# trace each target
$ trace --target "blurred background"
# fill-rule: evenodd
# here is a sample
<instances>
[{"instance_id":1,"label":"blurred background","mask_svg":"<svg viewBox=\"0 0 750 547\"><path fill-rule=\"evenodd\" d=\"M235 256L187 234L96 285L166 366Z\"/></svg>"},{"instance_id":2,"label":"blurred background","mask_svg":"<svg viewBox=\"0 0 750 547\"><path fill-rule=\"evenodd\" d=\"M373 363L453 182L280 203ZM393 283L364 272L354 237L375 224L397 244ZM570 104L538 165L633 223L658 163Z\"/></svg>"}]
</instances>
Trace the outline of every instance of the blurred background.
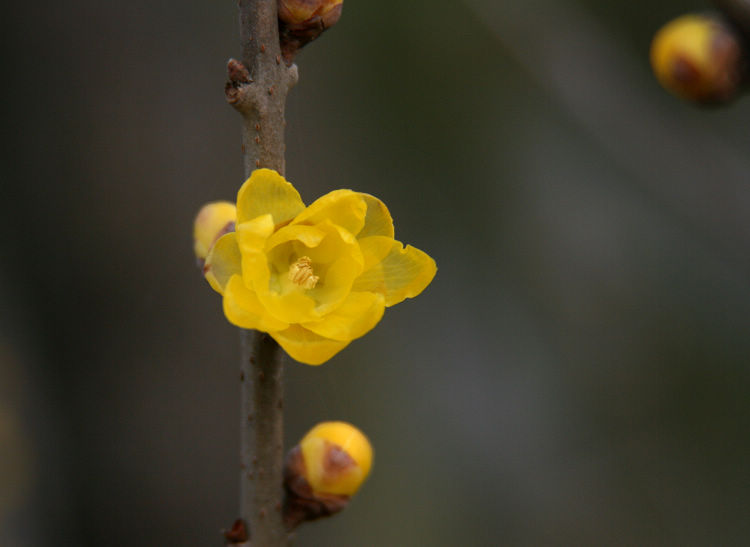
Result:
<instances>
[{"instance_id":1,"label":"blurred background","mask_svg":"<svg viewBox=\"0 0 750 547\"><path fill-rule=\"evenodd\" d=\"M316 422L327 419L351 420L369 435L377 451L373 475L344 514L300 529L295 546L636 546L748 545L750 529L750 100L742 99L725 109L698 110L666 94L650 74L647 49L654 30L676 15L709 7L699 1L458 0L347 2L339 25L299 55L300 84L289 94L286 173L308 203L329 190L344 187L375 194L387 203L396 221L396 238L429 252L438 262L438 276L421 297L391 309L376 329L320 368L288 362L286 373L286 440L290 447ZM229 527L237 514L238 410L238 334L193 263L192 217L206 200L233 199L242 181L239 117L224 101L225 60L239 54L235 2L44 1L9 3L2 18L4 132L1 212L0 323L0 543L3 547L221 545L219 529Z\"/></svg>"}]
</instances>

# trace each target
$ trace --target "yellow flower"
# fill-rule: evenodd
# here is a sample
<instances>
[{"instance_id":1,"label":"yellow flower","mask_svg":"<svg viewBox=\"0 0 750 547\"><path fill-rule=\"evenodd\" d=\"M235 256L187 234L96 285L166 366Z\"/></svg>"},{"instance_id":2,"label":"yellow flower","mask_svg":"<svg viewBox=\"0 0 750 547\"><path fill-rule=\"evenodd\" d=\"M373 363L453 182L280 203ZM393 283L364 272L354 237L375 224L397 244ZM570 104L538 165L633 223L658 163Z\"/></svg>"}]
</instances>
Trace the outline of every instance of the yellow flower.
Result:
<instances>
[{"instance_id":1,"label":"yellow flower","mask_svg":"<svg viewBox=\"0 0 750 547\"><path fill-rule=\"evenodd\" d=\"M295 188L274 170L260 169L253 172L238 192L236 232L228 233L217 240L207 257L204 272L211 286L223 296L223 309L228 320L239 327L267 332L296 360L313 366L325 362L355 339L370 331L381 319L385 308L422 293L437 272L434 260L422 251L395 241L392 219L385 205L373 196L349 190L334 190L306 208Z\"/></svg>"}]
</instances>

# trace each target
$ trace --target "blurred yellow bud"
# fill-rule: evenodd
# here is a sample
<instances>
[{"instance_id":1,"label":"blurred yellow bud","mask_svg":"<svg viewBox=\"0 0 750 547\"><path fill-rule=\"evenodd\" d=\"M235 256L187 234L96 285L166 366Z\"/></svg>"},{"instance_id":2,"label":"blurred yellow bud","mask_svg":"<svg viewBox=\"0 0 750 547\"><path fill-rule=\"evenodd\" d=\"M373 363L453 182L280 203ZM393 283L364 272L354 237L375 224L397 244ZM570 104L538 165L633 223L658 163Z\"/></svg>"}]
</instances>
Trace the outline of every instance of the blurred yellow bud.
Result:
<instances>
[{"instance_id":1,"label":"blurred yellow bud","mask_svg":"<svg viewBox=\"0 0 750 547\"><path fill-rule=\"evenodd\" d=\"M302 522L329 516L344 509L348 503L349 499L359 488L368 475L372 465L373 451L370 442L362 432L351 424L336 421L320 423L308 432L299 443L288 453L285 464L285 488L287 493L284 510L284 520L288 529L292 529Z\"/></svg>"},{"instance_id":2,"label":"blurred yellow bud","mask_svg":"<svg viewBox=\"0 0 750 547\"><path fill-rule=\"evenodd\" d=\"M716 17L705 15L685 15L672 21L659 30L652 41L650 57L653 70L661 85L671 92L687 100L703 104L712 104L728 102L737 95L743 76L743 53L741 41L736 32L725 22Z\"/></svg>"},{"instance_id":3,"label":"blurred yellow bud","mask_svg":"<svg viewBox=\"0 0 750 547\"><path fill-rule=\"evenodd\" d=\"M206 204L201 209L195 219L194 226L194 248L195 254L199 261L204 262L212 246L220 236L234 229L234 224L236 220L236 207L233 203L221 201Z\"/></svg>"},{"instance_id":4,"label":"blurred yellow bud","mask_svg":"<svg viewBox=\"0 0 750 547\"><path fill-rule=\"evenodd\" d=\"M373 452L369 440L359 429L345 422L324 422L317 425L305 435L300 444L306 471L306 478L314 493L334 494L351 496L356 492L369 473L372 463Z\"/></svg>"},{"instance_id":5,"label":"blurred yellow bud","mask_svg":"<svg viewBox=\"0 0 750 547\"><path fill-rule=\"evenodd\" d=\"M343 4L343 0L278 0L278 14L279 18L283 23L294 25L305 23L316 17L320 18L322 24L327 28L335 24L340 16Z\"/></svg>"},{"instance_id":6,"label":"blurred yellow bud","mask_svg":"<svg viewBox=\"0 0 750 547\"><path fill-rule=\"evenodd\" d=\"M314 40L327 29L336 24L341 15L343 7L343 0L278 0L278 13L282 54L287 63L290 65L297 50Z\"/></svg>"}]
</instances>

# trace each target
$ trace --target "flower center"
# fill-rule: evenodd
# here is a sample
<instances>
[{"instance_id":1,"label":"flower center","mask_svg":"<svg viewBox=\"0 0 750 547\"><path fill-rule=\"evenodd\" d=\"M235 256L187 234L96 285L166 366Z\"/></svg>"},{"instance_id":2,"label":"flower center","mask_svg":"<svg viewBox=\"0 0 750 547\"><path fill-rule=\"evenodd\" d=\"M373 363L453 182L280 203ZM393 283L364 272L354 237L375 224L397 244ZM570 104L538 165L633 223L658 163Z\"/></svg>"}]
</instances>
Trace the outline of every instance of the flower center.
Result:
<instances>
[{"instance_id":1,"label":"flower center","mask_svg":"<svg viewBox=\"0 0 750 547\"><path fill-rule=\"evenodd\" d=\"M302 256L290 266L288 277L293 283L306 289L310 289L314 288L319 280L319 276L314 276L311 260L308 256Z\"/></svg>"}]
</instances>

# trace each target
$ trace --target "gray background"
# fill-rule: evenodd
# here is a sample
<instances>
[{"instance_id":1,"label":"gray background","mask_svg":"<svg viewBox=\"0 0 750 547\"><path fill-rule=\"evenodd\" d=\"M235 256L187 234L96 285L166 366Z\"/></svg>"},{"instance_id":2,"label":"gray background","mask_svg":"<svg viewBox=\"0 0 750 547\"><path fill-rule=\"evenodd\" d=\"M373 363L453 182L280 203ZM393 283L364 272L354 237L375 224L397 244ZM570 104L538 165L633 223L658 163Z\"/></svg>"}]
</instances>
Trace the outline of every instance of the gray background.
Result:
<instances>
[{"instance_id":1,"label":"gray background","mask_svg":"<svg viewBox=\"0 0 750 547\"><path fill-rule=\"evenodd\" d=\"M298 546L746 545L750 534L750 321L750 102L746 98L723 110L696 110L665 94L651 76L647 60L650 36L666 19L706 5L698 2L436 0L425 2L347 0L341 22L299 56L300 82L288 99L287 174L308 203L331 189L347 187L382 197L395 217L398 238L430 252L440 267L436 279L421 297L392 308L374 331L318 369L289 362L286 377L287 444L292 445L315 421L346 418L365 430L377 448L373 475L344 514L300 530ZM4 52L0 304L0 542L4 546L108 546L220 545L218 530L235 519L237 495L238 334L221 315L220 301L194 267L190 227L197 209L208 200L233 199L242 180L239 117L223 100L225 61L239 52L235 3L227 1L42 2L6 5L0 26Z\"/></svg>"}]
</instances>

